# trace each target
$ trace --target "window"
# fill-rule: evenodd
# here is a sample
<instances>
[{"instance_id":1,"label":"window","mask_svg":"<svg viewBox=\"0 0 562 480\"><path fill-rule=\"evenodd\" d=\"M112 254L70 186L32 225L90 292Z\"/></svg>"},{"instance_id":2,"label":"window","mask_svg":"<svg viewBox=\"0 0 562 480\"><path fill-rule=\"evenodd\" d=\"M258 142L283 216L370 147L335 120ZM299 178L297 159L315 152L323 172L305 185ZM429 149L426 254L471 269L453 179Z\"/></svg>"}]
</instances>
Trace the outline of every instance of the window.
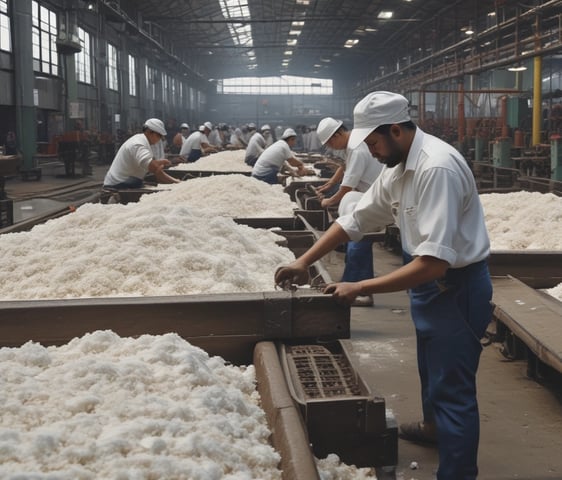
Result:
<instances>
[{"instance_id":1,"label":"window","mask_svg":"<svg viewBox=\"0 0 562 480\"><path fill-rule=\"evenodd\" d=\"M8 16L8 7L7 0L0 0L0 50L11 52L12 49L11 46L10 18Z\"/></svg>"},{"instance_id":2,"label":"window","mask_svg":"<svg viewBox=\"0 0 562 480\"><path fill-rule=\"evenodd\" d=\"M38 1L32 0L32 37L33 59L33 66L34 70L53 75L58 75L58 55L56 43L57 33L57 17L54 12L43 6L39 6Z\"/></svg>"},{"instance_id":3,"label":"window","mask_svg":"<svg viewBox=\"0 0 562 480\"><path fill-rule=\"evenodd\" d=\"M107 45L107 68L106 72L107 78L107 87L112 90L119 91L118 82L117 57L117 51L116 47L109 43Z\"/></svg>"},{"instance_id":4,"label":"window","mask_svg":"<svg viewBox=\"0 0 562 480\"><path fill-rule=\"evenodd\" d=\"M91 39L91 35L80 27L78 27L78 34L82 50L75 54L76 71L77 81L93 85L92 55L91 46L92 44Z\"/></svg>"},{"instance_id":5,"label":"window","mask_svg":"<svg viewBox=\"0 0 562 480\"><path fill-rule=\"evenodd\" d=\"M129 95L133 96L137 96L137 66L136 58L131 55L128 56L129 72Z\"/></svg>"},{"instance_id":6,"label":"window","mask_svg":"<svg viewBox=\"0 0 562 480\"><path fill-rule=\"evenodd\" d=\"M312 95L332 95L333 91L333 83L331 79L321 79L290 76L283 76L279 77L251 77L224 79L217 83L217 92L224 94L255 94L260 95L264 94L271 95L303 94Z\"/></svg>"},{"instance_id":7,"label":"window","mask_svg":"<svg viewBox=\"0 0 562 480\"><path fill-rule=\"evenodd\" d=\"M155 68L150 67L147 65L146 67L147 97L150 100L156 100L156 88L157 72Z\"/></svg>"}]
</instances>

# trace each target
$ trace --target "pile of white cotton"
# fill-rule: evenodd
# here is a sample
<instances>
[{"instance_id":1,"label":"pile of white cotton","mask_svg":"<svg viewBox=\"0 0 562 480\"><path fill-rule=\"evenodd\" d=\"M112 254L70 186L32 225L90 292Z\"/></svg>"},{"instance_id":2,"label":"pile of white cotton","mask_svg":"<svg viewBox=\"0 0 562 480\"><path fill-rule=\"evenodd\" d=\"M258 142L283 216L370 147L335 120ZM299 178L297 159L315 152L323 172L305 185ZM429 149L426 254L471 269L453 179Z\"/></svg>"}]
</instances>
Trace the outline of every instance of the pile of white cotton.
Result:
<instances>
[{"instance_id":1,"label":"pile of white cotton","mask_svg":"<svg viewBox=\"0 0 562 480\"><path fill-rule=\"evenodd\" d=\"M31 231L0 235L0 299L35 299L130 296L157 296L212 293L262 292L274 290L273 276L277 267L295 259L292 251L275 243L285 239L269 231L236 224L232 219L203 213L183 204L155 205L148 203L121 205L84 204L75 212L35 227Z\"/></svg>"},{"instance_id":2,"label":"pile of white cotton","mask_svg":"<svg viewBox=\"0 0 562 480\"><path fill-rule=\"evenodd\" d=\"M162 205L185 205L199 212L205 212L210 216L220 215L236 218L256 218L294 217L294 209L298 207L283 190L282 185L270 185L254 178L238 174L231 175L218 175L187 180L177 184L169 185L167 190L140 197L140 203L158 208Z\"/></svg>"},{"instance_id":3,"label":"pile of white cotton","mask_svg":"<svg viewBox=\"0 0 562 480\"><path fill-rule=\"evenodd\" d=\"M488 230L490 237L492 250L539 250L562 251L562 198L550 193L546 194L522 191L522 192L481 194L480 198L483 206Z\"/></svg>"},{"instance_id":4,"label":"pile of white cotton","mask_svg":"<svg viewBox=\"0 0 562 480\"><path fill-rule=\"evenodd\" d=\"M198 171L233 172L251 172L253 168L245 163L245 150L228 150L219 152L202 157L195 162L181 163L171 168L173 170Z\"/></svg>"},{"instance_id":5,"label":"pile of white cotton","mask_svg":"<svg viewBox=\"0 0 562 480\"><path fill-rule=\"evenodd\" d=\"M141 479L240 480L254 479L273 480L282 479L278 466L281 456L267 443L270 434L255 386L254 366L242 367L229 366L219 357L211 357L174 334L159 336L144 335L137 339L122 338L110 331L98 331L59 347L46 347L30 342L19 348L0 348L0 478L47 480Z\"/></svg>"}]
</instances>

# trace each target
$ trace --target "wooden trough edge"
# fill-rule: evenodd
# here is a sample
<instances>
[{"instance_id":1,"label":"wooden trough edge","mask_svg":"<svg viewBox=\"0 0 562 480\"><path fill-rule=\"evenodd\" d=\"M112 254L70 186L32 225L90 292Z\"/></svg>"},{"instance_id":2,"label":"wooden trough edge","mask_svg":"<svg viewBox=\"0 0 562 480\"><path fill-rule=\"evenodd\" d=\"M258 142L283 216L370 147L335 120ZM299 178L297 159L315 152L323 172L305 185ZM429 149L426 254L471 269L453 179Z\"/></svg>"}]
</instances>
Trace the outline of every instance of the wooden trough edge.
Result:
<instances>
[{"instance_id":1,"label":"wooden trough edge","mask_svg":"<svg viewBox=\"0 0 562 480\"><path fill-rule=\"evenodd\" d=\"M256 371L257 387L272 435L271 439L274 447L281 455L282 480L320 480L314 457L310 448L307 434L299 412L290 395L275 344L271 342L260 342L255 346L253 363Z\"/></svg>"},{"instance_id":2,"label":"wooden trough edge","mask_svg":"<svg viewBox=\"0 0 562 480\"><path fill-rule=\"evenodd\" d=\"M519 280L510 276L504 277L493 277L494 295L492 302L494 306L493 316L506 326L518 338L543 362L562 374L562 324L559 320L562 316L562 303L536 291Z\"/></svg>"},{"instance_id":3,"label":"wooden trough edge","mask_svg":"<svg viewBox=\"0 0 562 480\"><path fill-rule=\"evenodd\" d=\"M235 358L224 358L239 363L241 356L251 360L253 345L262 340L287 339L350 338L350 309L337 304L331 296L305 290L293 292L278 291L253 293L173 296L165 297L130 297L16 301L0 301L0 346L20 346L29 341L33 341L46 345L60 345L95 330L112 330L120 336L134 337L144 334L159 335L172 332L215 355L222 355L226 351L232 352Z\"/></svg>"}]
</instances>

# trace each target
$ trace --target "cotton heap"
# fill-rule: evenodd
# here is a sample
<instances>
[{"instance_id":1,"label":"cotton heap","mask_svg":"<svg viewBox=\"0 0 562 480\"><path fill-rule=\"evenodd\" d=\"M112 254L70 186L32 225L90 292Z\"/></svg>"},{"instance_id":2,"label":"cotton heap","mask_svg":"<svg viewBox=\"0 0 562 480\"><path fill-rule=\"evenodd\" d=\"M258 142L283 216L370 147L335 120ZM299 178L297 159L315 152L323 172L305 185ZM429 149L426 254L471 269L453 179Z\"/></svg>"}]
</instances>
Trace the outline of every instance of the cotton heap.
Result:
<instances>
[{"instance_id":1,"label":"cotton heap","mask_svg":"<svg viewBox=\"0 0 562 480\"><path fill-rule=\"evenodd\" d=\"M140 203L158 208L162 205L188 205L193 209L200 213L206 212L209 216L221 216L239 218L258 217L262 218L285 217L292 217L297 206L283 190L282 185L269 185L254 178L242 175L234 174L232 175L218 175L191 179L170 187L166 186L168 190L140 197Z\"/></svg>"},{"instance_id":2,"label":"cotton heap","mask_svg":"<svg viewBox=\"0 0 562 480\"><path fill-rule=\"evenodd\" d=\"M285 239L267 230L255 229L237 224L230 219L182 205L165 205L155 209L150 203L122 205L85 204L75 212L35 227L29 232L11 233L0 236L0 254L3 260L0 270L0 299L42 299L59 298L178 295L208 293L225 293L271 291L274 287L272 277L277 266L294 258L293 252L275 243Z\"/></svg>"},{"instance_id":3,"label":"cotton heap","mask_svg":"<svg viewBox=\"0 0 562 480\"><path fill-rule=\"evenodd\" d=\"M170 168L170 170L191 171L205 171L228 172L251 172L252 168L244 163L245 150L241 149L242 150L221 151L201 158L196 162L182 163Z\"/></svg>"},{"instance_id":4,"label":"cotton heap","mask_svg":"<svg viewBox=\"0 0 562 480\"><path fill-rule=\"evenodd\" d=\"M2 422L0 429L0 478L21 478L70 480L121 479L144 478L206 480L215 479L242 480L247 479L280 480L279 455L268 442L270 434L255 386L254 366L242 367L229 366L219 357L213 357L174 334L159 336L143 335L137 339L121 338L111 331L98 331L59 347L43 347L31 341L20 348L0 348Z\"/></svg>"}]
</instances>

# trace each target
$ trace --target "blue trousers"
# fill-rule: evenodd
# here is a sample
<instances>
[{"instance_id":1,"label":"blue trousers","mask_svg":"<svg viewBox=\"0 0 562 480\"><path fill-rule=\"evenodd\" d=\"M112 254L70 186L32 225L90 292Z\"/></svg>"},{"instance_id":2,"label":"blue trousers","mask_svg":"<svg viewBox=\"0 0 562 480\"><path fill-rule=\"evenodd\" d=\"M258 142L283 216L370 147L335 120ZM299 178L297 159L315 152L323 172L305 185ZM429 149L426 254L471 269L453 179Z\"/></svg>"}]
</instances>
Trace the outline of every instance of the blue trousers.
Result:
<instances>
[{"instance_id":1,"label":"blue trousers","mask_svg":"<svg viewBox=\"0 0 562 480\"><path fill-rule=\"evenodd\" d=\"M279 173L276 171L271 171L271 172L264 176L259 176L252 174L252 177L265 182L269 184L274 185L279 183L277 175Z\"/></svg>"},{"instance_id":2,"label":"blue trousers","mask_svg":"<svg viewBox=\"0 0 562 480\"><path fill-rule=\"evenodd\" d=\"M362 240L357 242L351 241L347 242L344 272L341 281L344 282L356 282L374 277L372 240Z\"/></svg>"},{"instance_id":3,"label":"blue trousers","mask_svg":"<svg viewBox=\"0 0 562 480\"><path fill-rule=\"evenodd\" d=\"M189 154L187 158L187 162L194 162L200 159L202 155L202 151L200 150L192 149Z\"/></svg>"},{"instance_id":4,"label":"blue trousers","mask_svg":"<svg viewBox=\"0 0 562 480\"><path fill-rule=\"evenodd\" d=\"M479 414L476 395L476 374L482 349L480 341L491 319L492 311L491 303L492 287L487 265L485 260L459 269L449 269L443 279L422 285L410 291L411 311L416 330L418 365L419 370L424 421L436 425L438 439L439 457L438 480L475 480L478 474L477 457L479 438Z\"/></svg>"}]
</instances>

